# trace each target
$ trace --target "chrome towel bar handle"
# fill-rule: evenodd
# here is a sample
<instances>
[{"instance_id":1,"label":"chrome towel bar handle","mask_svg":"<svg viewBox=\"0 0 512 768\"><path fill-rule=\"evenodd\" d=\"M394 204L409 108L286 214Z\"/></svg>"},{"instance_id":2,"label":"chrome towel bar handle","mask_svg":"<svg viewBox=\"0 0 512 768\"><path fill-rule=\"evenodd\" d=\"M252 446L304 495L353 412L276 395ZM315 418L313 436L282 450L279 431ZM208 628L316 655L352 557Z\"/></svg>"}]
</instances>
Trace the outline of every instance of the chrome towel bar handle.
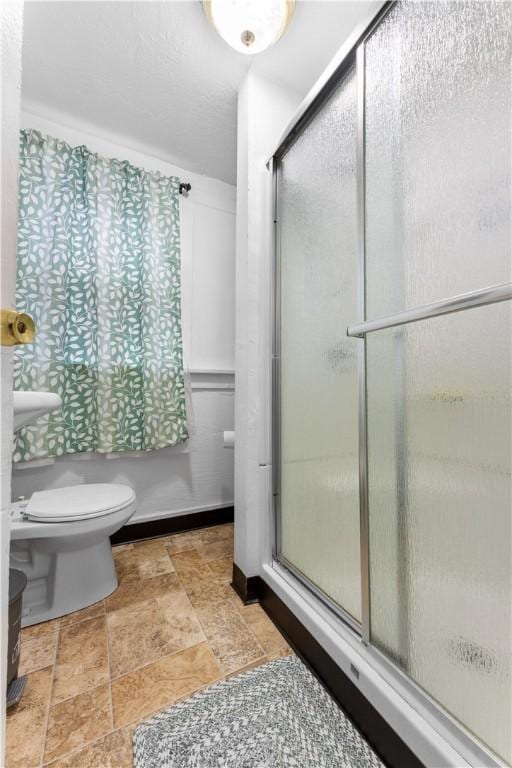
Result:
<instances>
[{"instance_id":1,"label":"chrome towel bar handle","mask_svg":"<svg viewBox=\"0 0 512 768\"><path fill-rule=\"evenodd\" d=\"M347 327L347 333L348 337L364 338L366 334L385 329L407 324L434 317L457 312L468 309L500 302L512 299L512 282L492 286L452 297L436 302L416 307L384 318L362 322Z\"/></svg>"}]
</instances>

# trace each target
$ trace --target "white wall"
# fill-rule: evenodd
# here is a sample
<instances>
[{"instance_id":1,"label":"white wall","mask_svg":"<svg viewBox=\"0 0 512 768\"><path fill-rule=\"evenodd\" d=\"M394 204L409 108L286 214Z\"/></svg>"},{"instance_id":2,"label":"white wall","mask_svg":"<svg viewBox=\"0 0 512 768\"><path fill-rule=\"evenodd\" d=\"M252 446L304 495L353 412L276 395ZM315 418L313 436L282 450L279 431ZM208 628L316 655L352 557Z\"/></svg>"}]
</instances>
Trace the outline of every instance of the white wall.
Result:
<instances>
[{"instance_id":1,"label":"white wall","mask_svg":"<svg viewBox=\"0 0 512 768\"><path fill-rule=\"evenodd\" d=\"M124 482L133 486L138 496L138 509L131 522L226 506L233 503L233 451L223 449L222 432L233 429L234 387L235 191L232 185L188 171L124 145L122 137L92 133L90 126L79 126L69 117L53 113L43 117L24 110L21 119L21 128L33 128L64 140L73 145L85 144L91 151L129 161L139 167L169 175L176 175L192 184L191 193L180 198L182 273L182 302L185 367L191 372L192 434L186 444L135 457L106 458L101 456L86 459L75 456L61 457L50 465L13 470L13 497L27 496L36 490L83 482Z\"/></svg>"},{"instance_id":2,"label":"white wall","mask_svg":"<svg viewBox=\"0 0 512 768\"><path fill-rule=\"evenodd\" d=\"M271 197L270 174L265 164L279 137L300 102L300 95L279 87L258 75L251 68L239 90L238 111L237 226L236 292L236 371L235 422L236 440L235 463L235 562L247 576L258 575L261 563L261 534L266 531L260 520L270 509L269 382L268 354L270 341L270 244L272 222L270 207Z\"/></svg>"}]
</instances>

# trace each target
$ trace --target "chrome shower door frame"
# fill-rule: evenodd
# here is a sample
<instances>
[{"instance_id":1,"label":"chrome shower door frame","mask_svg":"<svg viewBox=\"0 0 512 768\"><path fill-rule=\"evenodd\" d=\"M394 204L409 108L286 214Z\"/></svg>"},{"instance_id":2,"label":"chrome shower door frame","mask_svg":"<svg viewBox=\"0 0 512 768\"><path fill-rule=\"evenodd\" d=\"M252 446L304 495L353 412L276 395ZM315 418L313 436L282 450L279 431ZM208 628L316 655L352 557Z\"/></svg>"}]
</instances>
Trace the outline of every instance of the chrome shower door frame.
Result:
<instances>
[{"instance_id":1,"label":"chrome shower door frame","mask_svg":"<svg viewBox=\"0 0 512 768\"><path fill-rule=\"evenodd\" d=\"M280 239L280 193L281 161L286 152L318 113L349 72L355 68L357 81L357 148L356 152L357 238L357 302L359 318L365 320L365 238L364 137L364 44L383 18L395 4L395 0L384 3L377 13L373 12L354 32L343 47L331 66L299 108L298 112L284 132L276 149L269 159L267 165L271 173L273 229L272 246L272 393L271 416L272 440L272 484L274 528L272 553L275 561L282 565L303 583L326 605L368 644L370 628L369 553L368 498L366 428L366 386L365 343L358 346L358 408L359 456L360 536L361 587L362 598L360 622L335 602L283 556L281 544L280 471L281 450L280 445L280 365L281 345L280 288L281 266Z\"/></svg>"}]
</instances>

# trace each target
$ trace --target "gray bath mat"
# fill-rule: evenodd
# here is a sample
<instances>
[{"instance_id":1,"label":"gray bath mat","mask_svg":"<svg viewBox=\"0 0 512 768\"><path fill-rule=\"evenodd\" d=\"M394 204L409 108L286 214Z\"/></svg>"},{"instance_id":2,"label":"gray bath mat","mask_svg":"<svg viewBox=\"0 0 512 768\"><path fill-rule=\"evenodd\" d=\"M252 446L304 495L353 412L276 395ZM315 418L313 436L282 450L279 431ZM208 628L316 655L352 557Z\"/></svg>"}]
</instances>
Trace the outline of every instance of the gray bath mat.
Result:
<instances>
[{"instance_id":1,"label":"gray bath mat","mask_svg":"<svg viewBox=\"0 0 512 768\"><path fill-rule=\"evenodd\" d=\"M134 736L134 768L382 768L382 763L333 700L297 657L291 656L267 664L212 686L175 705L137 727Z\"/></svg>"}]
</instances>

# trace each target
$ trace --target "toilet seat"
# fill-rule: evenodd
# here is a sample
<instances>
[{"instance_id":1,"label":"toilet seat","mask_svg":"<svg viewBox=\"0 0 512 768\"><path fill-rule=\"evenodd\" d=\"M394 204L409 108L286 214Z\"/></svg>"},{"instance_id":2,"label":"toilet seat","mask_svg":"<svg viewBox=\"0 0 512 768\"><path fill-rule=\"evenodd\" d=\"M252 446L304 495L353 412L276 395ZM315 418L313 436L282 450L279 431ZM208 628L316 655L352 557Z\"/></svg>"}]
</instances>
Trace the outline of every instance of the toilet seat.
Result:
<instances>
[{"instance_id":1,"label":"toilet seat","mask_svg":"<svg viewBox=\"0 0 512 768\"><path fill-rule=\"evenodd\" d=\"M111 514L123 509L135 501L135 492L127 485L110 484L84 484L43 491L34 493L22 511L23 517L32 521L53 523L70 522L91 519Z\"/></svg>"}]
</instances>

